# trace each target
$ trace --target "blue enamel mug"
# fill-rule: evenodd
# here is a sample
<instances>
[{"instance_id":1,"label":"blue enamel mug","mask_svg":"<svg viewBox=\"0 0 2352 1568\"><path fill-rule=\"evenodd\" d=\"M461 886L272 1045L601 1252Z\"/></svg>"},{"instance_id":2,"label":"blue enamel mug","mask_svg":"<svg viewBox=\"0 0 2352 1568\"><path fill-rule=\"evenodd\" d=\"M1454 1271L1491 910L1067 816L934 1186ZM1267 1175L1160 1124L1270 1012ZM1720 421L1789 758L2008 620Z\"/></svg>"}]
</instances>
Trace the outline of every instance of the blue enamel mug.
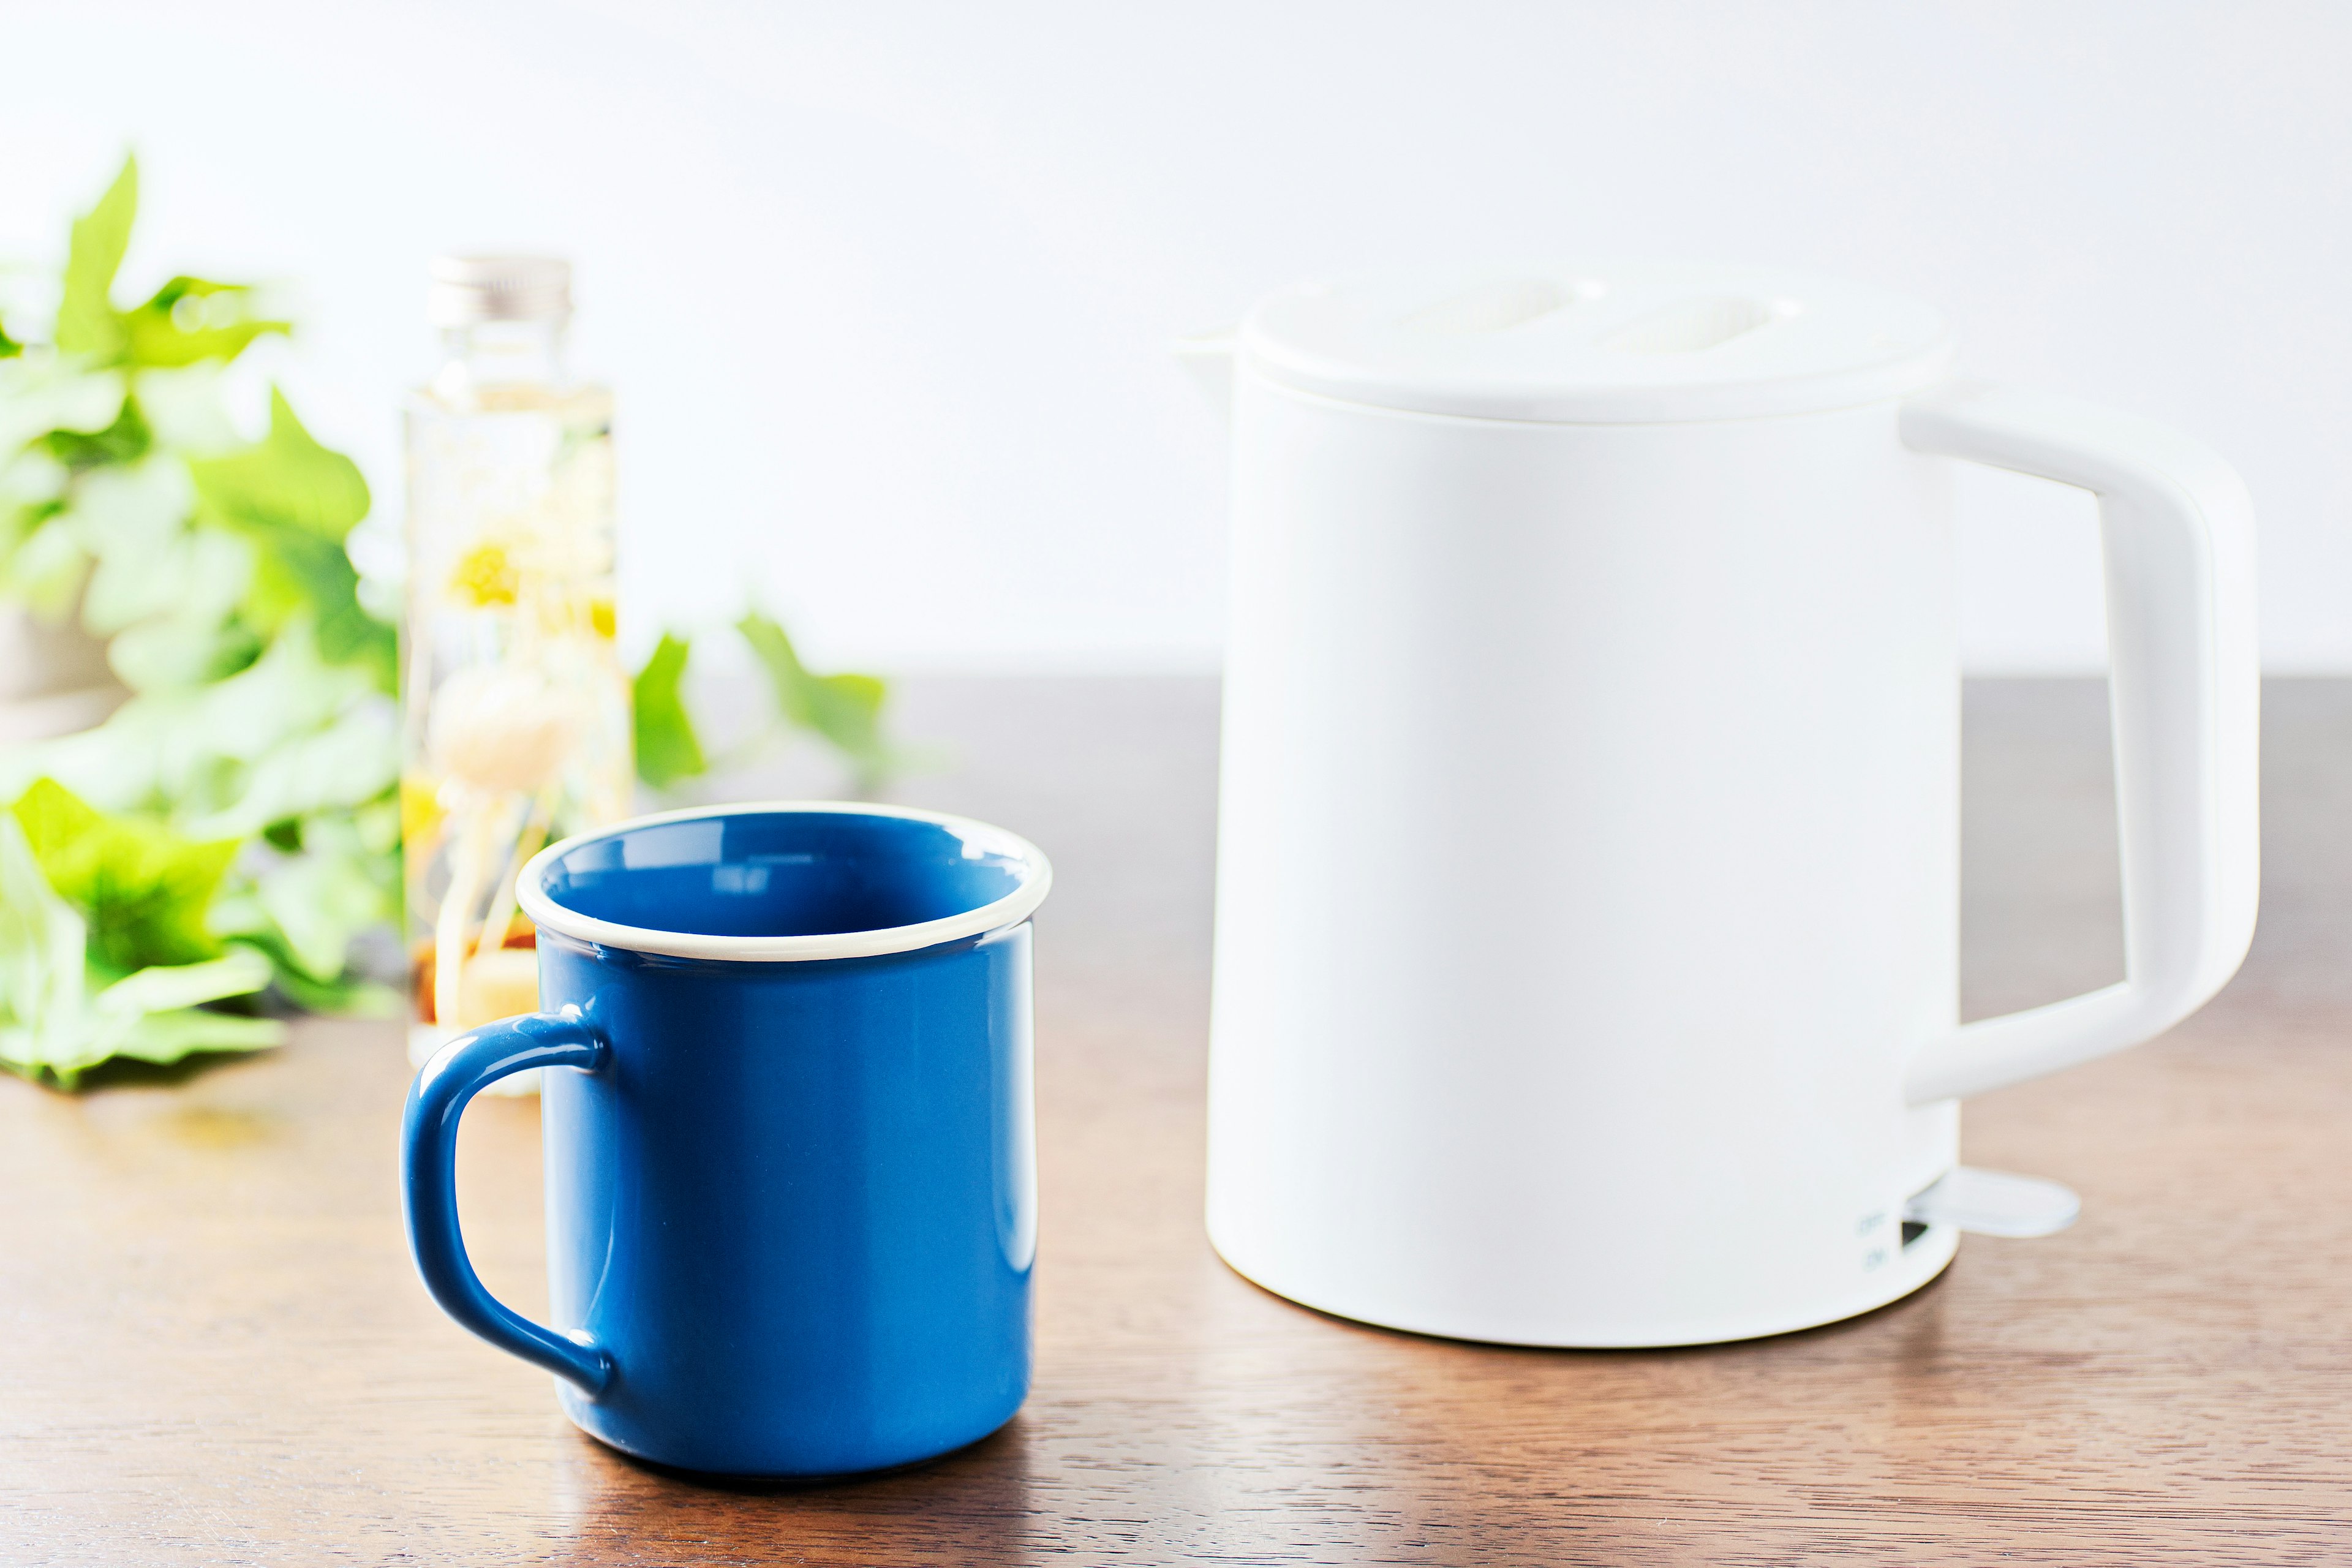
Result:
<instances>
[{"instance_id":1,"label":"blue enamel mug","mask_svg":"<svg viewBox=\"0 0 2352 1568\"><path fill-rule=\"evenodd\" d=\"M879 1469L930 1458L983 1437L1014 1415L1029 1387L1036 1208L1032 1109L1031 918L1051 884L1045 856L1017 836L960 817L863 804L736 805L650 816L551 846L523 868L517 898L537 928L542 1010L456 1037L419 1072L406 1106L402 1164L408 1237L425 1285L447 1313L485 1340L555 1373L562 1408L580 1428L616 1448L662 1465L740 1476L815 1477ZM551 1322L530 1321L488 1295L467 1258L454 1197L454 1141L467 1102L491 1081L541 1068Z\"/></svg>"}]
</instances>

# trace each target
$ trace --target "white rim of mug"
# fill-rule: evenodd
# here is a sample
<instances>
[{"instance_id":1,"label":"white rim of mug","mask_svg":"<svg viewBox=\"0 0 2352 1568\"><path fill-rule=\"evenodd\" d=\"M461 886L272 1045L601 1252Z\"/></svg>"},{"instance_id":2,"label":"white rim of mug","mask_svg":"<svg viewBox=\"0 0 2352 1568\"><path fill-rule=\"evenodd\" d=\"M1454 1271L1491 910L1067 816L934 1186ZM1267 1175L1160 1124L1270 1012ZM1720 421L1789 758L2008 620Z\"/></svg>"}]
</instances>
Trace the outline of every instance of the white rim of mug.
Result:
<instances>
[{"instance_id":1,"label":"white rim of mug","mask_svg":"<svg viewBox=\"0 0 2352 1568\"><path fill-rule=\"evenodd\" d=\"M541 850L528 862L518 879L517 903L535 926L595 945L669 956L737 962L802 962L873 956L913 951L1015 925L1034 913L1049 892L1053 875L1047 858L1034 845L1011 832L968 817L907 807L857 802L779 801L694 807L645 816L571 837ZM969 846L1019 861L1023 881L1006 896L964 913L913 924L854 931L782 936L741 937L663 931L602 921L558 904L544 891L543 879L552 862L584 845L659 824L736 816L819 813L890 817L928 823L945 828Z\"/></svg>"}]
</instances>

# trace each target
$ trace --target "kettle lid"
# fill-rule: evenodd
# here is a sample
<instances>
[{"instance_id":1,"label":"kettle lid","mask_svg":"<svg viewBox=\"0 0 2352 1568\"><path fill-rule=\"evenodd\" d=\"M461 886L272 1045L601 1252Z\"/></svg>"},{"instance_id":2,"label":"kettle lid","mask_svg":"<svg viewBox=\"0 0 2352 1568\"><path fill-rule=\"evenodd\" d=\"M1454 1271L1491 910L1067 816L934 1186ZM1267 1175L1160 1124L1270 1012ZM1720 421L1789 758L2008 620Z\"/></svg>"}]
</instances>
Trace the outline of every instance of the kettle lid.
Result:
<instances>
[{"instance_id":1,"label":"kettle lid","mask_svg":"<svg viewBox=\"0 0 2352 1568\"><path fill-rule=\"evenodd\" d=\"M1562 423L1643 423L1753 417L1852 406L1918 391L1949 374L1954 340L1940 310L1904 296L1833 279L1769 268L1705 263L1626 263L1584 267L1401 271L1298 285L1267 297L1247 317L1238 347L1254 373L1297 390L1381 407L1475 417Z\"/></svg>"}]
</instances>

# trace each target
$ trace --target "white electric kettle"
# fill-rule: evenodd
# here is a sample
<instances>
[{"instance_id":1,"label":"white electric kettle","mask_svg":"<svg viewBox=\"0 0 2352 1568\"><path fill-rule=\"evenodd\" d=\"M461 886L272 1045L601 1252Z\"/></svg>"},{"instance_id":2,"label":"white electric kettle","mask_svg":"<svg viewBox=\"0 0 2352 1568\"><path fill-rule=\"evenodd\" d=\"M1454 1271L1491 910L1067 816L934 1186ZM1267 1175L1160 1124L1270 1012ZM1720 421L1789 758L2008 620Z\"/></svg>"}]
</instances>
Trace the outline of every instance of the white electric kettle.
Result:
<instances>
[{"instance_id":1,"label":"white electric kettle","mask_svg":"<svg viewBox=\"0 0 2352 1568\"><path fill-rule=\"evenodd\" d=\"M1314 283L1265 300L1237 332L1191 346L1232 406L1234 510L1210 1082L1208 1223L1214 1246L1240 1273L1299 1303L1384 1326L1476 1340L1560 1346L1670 1345L1761 1336L1849 1317L1917 1289L1950 1260L1961 1227L2031 1235L2073 1216L2063 1188L1958 1169L1958 1099L2144 1041L2201 1005L2237 968L2256 919L2257 668L2251 504L2233 470L2200 444L2141 420L2039 393L1952 380L1953 338L1933 308L1844 282L1733 267L1627 266ZM2128 979L2102 992L1962 1027L1958 1022L1958 680L1948 476L1956 458L2040 475L2095 492L2105 544Z\"/></svg>"}]
</instances>

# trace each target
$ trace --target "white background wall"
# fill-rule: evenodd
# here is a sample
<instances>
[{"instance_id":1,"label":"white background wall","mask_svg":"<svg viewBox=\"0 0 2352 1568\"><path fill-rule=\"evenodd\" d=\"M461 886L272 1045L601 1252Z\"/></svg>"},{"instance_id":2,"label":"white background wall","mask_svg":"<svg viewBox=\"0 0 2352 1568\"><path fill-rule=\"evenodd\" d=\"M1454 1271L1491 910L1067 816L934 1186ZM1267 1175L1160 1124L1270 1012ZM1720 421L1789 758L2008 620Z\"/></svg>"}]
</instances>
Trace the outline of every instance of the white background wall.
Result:
<instances>
[{"instance_id":1,"label":"white background wall","mask_svg":"<svg viewBox=\"0 0 2352 1568\"><path fill-rule=\"evenodd\" d=\"M388 518L397 507L397 395L427 364L421 273L438 248L528 246L570 254L580 268L579 357L621 391L629 635L723 616L755 589L823 659L892 668L1208 668L1220 641L1220 435L1162 348L1178 332L1223 323L1280 282L1365 263L1449 258L1735 257L1843 272L1942 301L1963 324L1969 370L2116 402L2199 432L2242 467L2262 511L2266 655L2276 669L2352 668L2352 9L2323 4L1822 0L1381 5L1366 0L1186 0L1155 5L630 3L51 4L0 12L0 254L49 260L130 142L142 154L146 212L127 273L142 290L175 270L299 280L307 330L284 367L315 427L362 458ZM2098 579L2087 505L2051 486L1985 476L1966 485L1965 628L1977 668L2069 669L2098 662Z\"/></svg>"}]
</instances>

